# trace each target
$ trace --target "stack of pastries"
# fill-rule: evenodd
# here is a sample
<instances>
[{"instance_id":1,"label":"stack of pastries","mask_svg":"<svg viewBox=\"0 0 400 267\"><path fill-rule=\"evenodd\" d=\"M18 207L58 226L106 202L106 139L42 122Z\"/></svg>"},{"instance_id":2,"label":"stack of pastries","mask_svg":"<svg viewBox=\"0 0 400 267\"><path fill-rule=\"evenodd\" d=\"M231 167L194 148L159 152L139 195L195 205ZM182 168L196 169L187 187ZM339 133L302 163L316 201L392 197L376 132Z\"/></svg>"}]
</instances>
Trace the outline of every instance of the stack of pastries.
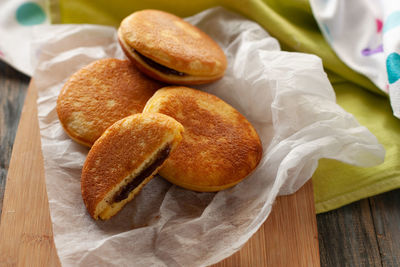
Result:
<instances>
[{"instance_id":1,"label":"stack of pastries","mask_svg":"<svg viewBox=\"0 0 400 267\"><path fill-rule=\"evenodd\" d=\"M226 56L218 44L198 28L171 14L156 10L143 10L134 13L124 19L118 30L119 44L129 60L122 60L110 58L98 60L84 67L72 75L65 84L60 93L57 102L57 111L60 122L67 134L75 141L91 148L82 169L81 182L82 197L91 218L107 220L116 214L157 174L180 187L201 192L214 192L234 186L245 178L257 167L262 155L262 146L256 131L246 118L231 106L216 96L184 85L205 84L222 78L227 67Z\"/></svg>"}]
</instances>

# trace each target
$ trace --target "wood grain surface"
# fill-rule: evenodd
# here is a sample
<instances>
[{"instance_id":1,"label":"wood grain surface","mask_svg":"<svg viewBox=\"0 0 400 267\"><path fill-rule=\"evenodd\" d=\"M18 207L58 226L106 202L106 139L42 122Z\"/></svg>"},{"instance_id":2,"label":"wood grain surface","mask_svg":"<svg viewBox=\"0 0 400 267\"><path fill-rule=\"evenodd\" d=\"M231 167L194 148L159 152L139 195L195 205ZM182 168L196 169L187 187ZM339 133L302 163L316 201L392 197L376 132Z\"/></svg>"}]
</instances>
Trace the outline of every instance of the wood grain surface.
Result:
<instances>
[{"instance_id":1,"label":"wood grain surface","mask_svg":"<svg viewBox=\"0 0 400 267\"><path fill-rule=\"evenodd\" d=\"M372 213L371 213L373 220L377 242L380 252L382 266L400 266L400 194L400 190L397 190L373 197L369 199Z\"/></svg>"},{"instance_id":2,"label":"wood grain surface","mask_svg":"<svg viewBox=\"0 0 400 267\"><path fill-rule=\"evenodd\" d=\"M390 192L356 202L336 210L317 215L317 220L319 236L320 254L321 266L386 266L390 267L400 266L400 190L395 190Z\"/></svg>"},{"instance_id":3,"label":"wood grain surface","mask_svg":"<svg viewBox=\"0 0 400 267\"><path fill-rule=\"evenodd\" d=\"M41 152L40 135L38 126L36 102L37 96L37 92L31 86L27 93L24 106L21 113L21 118L16 136L8 171L3 203L0 230L0 264L6 266L52 266L57 265L58 261L55 251L46 190L44 180L44 173L43 160Z\"/></svg>"},{"instance_id":4,"label":"wood grain surface","mask_svg":"<svg viewBox=\"0 0 400 267\"><path fill-rule=\"evenodd\" d=\"M324 266L381 266L379 249L376 240L373 222L370 211L368 200L363 200L343 208L344 212L333 211L322 215L318 224L324 231L324 235L320 246L324 248L321 251L321 258L324 258ZM348 239L355 240L344 247L342 240ZM329 225L330 229L326 229Z\"/></svg>"},{"instance_id":5,"label":"wood grain surface","mask_svg":"<svg viewBox=\"0 0 400 267\"><path fill-rule=\"evenodd\" d=\"M313 194L313 190L311 180L297 192L289 196L278 197L271 213L267 220L261 227L257 233L245 244L239 252L217 264L212 267L248 266L319 266L319 256L317 248L318 244L318 239L316 226L312 226L313 216L314 204L309 202L309 196Z\"/></svg>"},{"instance_id":6,"label":"wood grain surface","mask_svg":"<svg viewBox=\"0 0 400 267\"><path fill-rule=\"evenodd\" d=\"M4 63L0 61L0 214L1 214L4 191L7 172L11 155L12 148L20 116L20 113L24 102L27 85L29 81L28 77L16 71Z\"/></svg>"},{"instance_id":7,"label":"wood grain surface","mask_svg":"<svg viewBox=\"0 0 400 267\"><path fill-rule=\"evenodd\" d=\"M7 177L0 228L0 264L6 266L60 266L54 244L44 177L43 159L41 154L40 135L38 127L36 102L37 94L35 87L30 85L27 93L14 145ZM213 266L319 266L318 242L315 213L313 202L312 184L310 182L294 195L279 198L273 208L273 212L268 220L246 245L238 253Z\"/></svg>"}]
</instances>

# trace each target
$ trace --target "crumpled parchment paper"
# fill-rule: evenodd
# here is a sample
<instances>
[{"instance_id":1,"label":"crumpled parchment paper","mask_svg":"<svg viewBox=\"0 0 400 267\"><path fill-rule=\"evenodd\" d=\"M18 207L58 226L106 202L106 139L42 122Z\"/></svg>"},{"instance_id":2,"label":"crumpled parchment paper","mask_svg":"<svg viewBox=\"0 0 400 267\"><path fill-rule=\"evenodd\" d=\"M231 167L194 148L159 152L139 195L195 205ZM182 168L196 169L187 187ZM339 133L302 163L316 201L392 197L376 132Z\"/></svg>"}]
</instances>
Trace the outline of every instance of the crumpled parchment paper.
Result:
<instances>
[{"instance_id":1,"label":"crumpled parchment paper","mask_svg":"<svg viewBox=\"0 0 400 267\"><path fill-rule=\"evenodd\" d=\"M95 221L90 218L82 201L80 187L80 174L88 149L72 141L62 129L56 114L56 102L58 94L67 78L81 67L97 59L108 57L125 58L118 45L115 28L91 25L75 25L43 26L35 29L36 40L33 47L36 70L34 76L35 85L39 89L38 110L47 188L56 246L62 265L67 266L200 266L215 263L232 254L244 244L266 219L277 195L295 192L312 176L320 158L332 158L356 165L369 166L381 163L384 157L384 149L369 131L335 103L335 95L318 57L312 55L280 51L279 43L257 24L220 8L213 8L186 19L201 28L219 43L227 55L229 64L225 77L218 82L196 87L218 96L239 110L255 127L263 143L263 158L254 173L235 187L216 193L200 193L182 189L171 184L159 177L154 178L122 212L108 221Z\"/></svg>"}]
</instances>

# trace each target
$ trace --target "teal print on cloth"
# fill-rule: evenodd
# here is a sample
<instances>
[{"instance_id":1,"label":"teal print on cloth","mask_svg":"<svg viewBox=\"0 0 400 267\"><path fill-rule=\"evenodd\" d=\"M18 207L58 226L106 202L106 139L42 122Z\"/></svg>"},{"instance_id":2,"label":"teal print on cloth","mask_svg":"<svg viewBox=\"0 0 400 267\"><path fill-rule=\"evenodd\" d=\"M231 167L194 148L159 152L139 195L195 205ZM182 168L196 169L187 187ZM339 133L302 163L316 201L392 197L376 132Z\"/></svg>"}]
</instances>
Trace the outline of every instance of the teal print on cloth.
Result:
<instances>
[{"instance_id":1,"label":"teal print on cloth","mask_svg":"<svg viewBox=\"0 0 400 267\"><path fill-rule=\"evenodd\" d=\"M400 26L400 11L396 11L389 15L387 19L385 20L383 29L383 33L385 33L390 30L396 27Z\"/></svg>"},{"instance_id":2,"label":"teal print on cloth","mask_svg":"<svg viewBox=\"0 0 400 267\"><path fill-rule=\"evenodd\" d=\"M389 83L392 84L396 82L396 81L400 79L400 55L397 53L393 52L388 56L386 61L386 65L388 76Z\"/></svg>"},{"instance_id":3,"label":"teal print on cloth","mask_svg":"<svg viewBox=\"0 0 400 267\"><path fill-rule=\"evenodd\" d=\"M41 6L36 3L32 2L26 2L19 6L17 10L16 11L16 19L18 23L24 26L28 26L35 25L43 23L46 19L46 15L44 11Z\"/></svg>"}]
</instances>

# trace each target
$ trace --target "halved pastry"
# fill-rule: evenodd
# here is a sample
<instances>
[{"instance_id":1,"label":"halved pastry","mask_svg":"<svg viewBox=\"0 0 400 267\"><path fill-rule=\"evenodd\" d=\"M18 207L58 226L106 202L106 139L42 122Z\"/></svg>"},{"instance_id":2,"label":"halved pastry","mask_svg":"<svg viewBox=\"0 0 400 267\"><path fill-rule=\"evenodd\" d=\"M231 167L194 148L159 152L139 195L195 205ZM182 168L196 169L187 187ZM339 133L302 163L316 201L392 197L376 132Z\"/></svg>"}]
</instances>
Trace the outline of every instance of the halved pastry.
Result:
<instances>
[{"instance_id":1,"label":"halved pastry","mask_svg":"<svg viewBox=\"0 0 400 267\"><path fill-rule=\"evenodd\" d=\"M164 82L178 84L199 84L206 83L217 80L223 76L227 65L226 57L219 45L206 34L199 29L180 18L172 14L157 10L143 10L134 13L127 17L122 21L118 31L118 35L119 41L123 50L129 59L136 64L141 71L153 78Z\"/></svg>"},{"instance_id":2,"label":"halved pastry","mask_svg":"<svg viewBox=\"0 0 400 267\"><path fill-rule=\"evenodd\" d=\"M171 117L161 114L142 113L130 116L118 121L108 128L94 144L89 152L83 167L81 179L81 189L83 200L90 215L95 219L107 220L121 210L126 203L132 200L141 189L157 172L182 138L183 126Z\"/></svg>"}]
</instances>

